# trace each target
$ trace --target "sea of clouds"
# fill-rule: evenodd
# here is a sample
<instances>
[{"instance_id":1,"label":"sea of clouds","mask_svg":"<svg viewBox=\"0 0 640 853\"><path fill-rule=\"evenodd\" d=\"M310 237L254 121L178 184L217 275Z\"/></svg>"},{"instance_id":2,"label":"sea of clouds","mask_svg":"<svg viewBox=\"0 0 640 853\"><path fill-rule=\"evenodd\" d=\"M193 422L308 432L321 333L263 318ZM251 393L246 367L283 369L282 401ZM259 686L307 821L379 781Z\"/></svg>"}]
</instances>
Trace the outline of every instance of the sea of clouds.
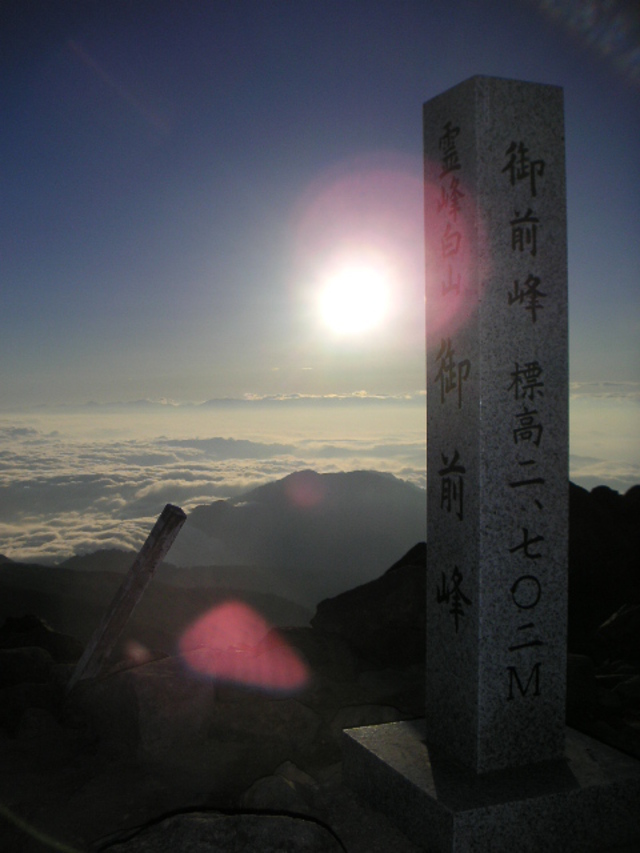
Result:
<instances>
[{"instance_id":1,"label":"sea of clouds","mask_svg":"<svg viewBox=\"0 0 640 853\"><path fill-rule=\"evenodd\" d=\"M570 477L573 482L589 490L599 485L607 485L623 494L634 485L640 484L640 383L636 382L572 382L570 386Z\"/></svg>"},{"instance_id":2,"label":"sea of clouds","mask_svg":"<svg viewBox=\"0 0 640 853\"><path fill-rule=\"evenodd\" d=\"M51 410L0 417L0 553L15 560L49 562L107 547L139 548L166 502L178 504L187 512L198 505L232 497L296 471L310 468L322 472L368 470L385 471L425 488L425 408L416 403L360 402L343 406L327 402L289 401L283 405L247 400L245 405L228 403L181 406L140 402L131 405L89 406L79 410Z\"/></svg>"},{"instance_id":3,"label":"sea of clouds","mask_svg":"<svg viewBox=\"0 0 640 853\"><path fill-rule=\"evenodd\" d=\"M90 405L73 409L44 409L0 414L0 553L19 561L58 562L70 556L113 547L138 549L166 503L178 504L188 512L196 506L240 495L259 485L307 468L322 472L365 470L385 471L425 489L427 481L424 397L381 398L362 394L344 398L294 398L211 401L199 405L143 401L130 404ZM571 480L588 489L603 483L621 492L640 482L640 389L636 383L575 383L571 390Z\"/></svg>"}]
</instances>

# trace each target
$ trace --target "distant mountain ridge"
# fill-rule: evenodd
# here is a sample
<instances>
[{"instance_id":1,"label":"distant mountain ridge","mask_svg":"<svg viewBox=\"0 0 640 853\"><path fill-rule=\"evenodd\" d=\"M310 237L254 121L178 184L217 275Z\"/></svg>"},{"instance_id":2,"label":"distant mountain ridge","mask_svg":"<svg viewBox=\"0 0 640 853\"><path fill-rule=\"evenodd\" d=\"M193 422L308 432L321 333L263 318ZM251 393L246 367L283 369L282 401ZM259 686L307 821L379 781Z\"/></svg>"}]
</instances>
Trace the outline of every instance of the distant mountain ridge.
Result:
<instances>
[{"instance_id":1,"label":"distant mountain ridge","mask_svg":"<svg viewBox=\"0 0 640 853\"><path fill-rule=\"evenodd\" d=\"M411 511L421 533L424 520L420 490L391 476L362 472L334 475L299 472L234 499L199 507L189 518L178 539L189 525L205 541L215 542L216 535L225 547L245 545L247 549L264 546L264 563L206 564L184 567L167 562L159 566L132 623L132 629L151 646L166 647L181 625L206 607L230 598L248 602L275 625L305 625L319 601L336 595L325 591L335 588L338 595L381 576L413 542L425 540L414 532L397 549L390 531L397 535ZM622 495L602 485L589 492L571 483L569 493L569 625L574 651L590 651L594 629L622 605L640 601L640 579L637 556L640 551L640 484ZM86 640L134 559L135 553L111 549L69 559L60 567L4 561L0 567L0 616L37 613L58 628ZM391 559L378 557L389 540L395 550Z\"/></svg>"},{"instance_id":2,"label":"distant mountain ridge","mask_svg":"<svg viewBox=\"0 0 640 853\"><path fill-rule=\"evenodd\" d=\"M358 471L321 474L305 469L256 488L236 498L196 507L189 516L169 554L169 559L178 566L209 565L245 565L272 569L284 585L287 595L313 606L320 600L378 576L411 544L426 539L426 491L389 474L372 471Z\"/></svg>"},{"instance_id":3,"label":"distant mountain ridge","mask_svg":"<svg viewBox=\"0 0 640 853\"><path fill-rule=\"evenodd\" d=\"M77 571L96 571L127 572L136 556L136 551L116 548L108 548L85 554L72 556L60 563L60 567Z\"/></svg>"},{"instance_id":4,"label":"distant mountain ridge","mask_svg":"<svg viewBox=\"0 0 640 853\"><path fill-rule=\"evenodd\" d=\"M218 586L268 592L312 608L321 600L379 576L410 544L426 539L426 491L387 473L366 470L322 474L304 469L251 490L235 498L198 506L191 512L163 564L157 569L157 580L179 587ZM125 573L135 558L135 552L111 548L66 559L60 567L76 571Z\"/></svg>"},{"instance_id":5,"label":"distant mountain ridge","mask_svg":"<svg viewBox=\"0 0 640 853\"><path fill-rule=\"evenodd\" d=\"M180 634L190 623L205 611L225 601L238 600L252 607L274 626L307 625L312 611L256 582L252 585L233 585L233 571L226 579L226 583L215 583L211 576L206 584L198 584L198 569L188 583L176 587L160 575L164 566L159 569L127 623L121 641L134 640L149 647L171 653ZM0 571L0 625L7 616L19 617L29 613L38 615L56 630L73 635L83 643L88 641L122 582L122 573L114 571L72 569L31 564L6 563ZM184 569L183 574L191 576L191 570Z\"/></svg>"}]
</instances>

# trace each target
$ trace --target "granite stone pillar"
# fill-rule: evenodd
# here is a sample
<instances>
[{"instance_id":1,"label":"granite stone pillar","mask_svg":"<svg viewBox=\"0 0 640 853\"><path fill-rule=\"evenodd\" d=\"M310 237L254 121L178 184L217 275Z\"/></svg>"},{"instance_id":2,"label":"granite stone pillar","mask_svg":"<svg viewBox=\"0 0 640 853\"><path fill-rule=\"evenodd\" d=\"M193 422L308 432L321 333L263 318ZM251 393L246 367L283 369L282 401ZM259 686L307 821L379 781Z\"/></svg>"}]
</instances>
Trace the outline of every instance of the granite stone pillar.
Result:
<instances>
[{"instance_id":1,"label":"granite stone pillar","mask_svg":"<svg viewBox=\"0 0 640 853\"><path fill-rule=\"evenodd\" d=\"M427 464L429 572L427 590L427 730L429 743L479 773L561 757L564 747L568 533L568 364L565 170L562 90L557 87L477 76L424 105L427 349Z\"/></svg>"},{"instance_id":2,"label":"granite stone pillar","mask_svg":"<svg viewBox=\"0 0 640 853\"><path fill-rule=\"evenodd\" d=\"M568 525L568 387L566 226L563 100L559 87L476 76L428 102L424 108L427 347L427 469L428 539L426 671L426 719L347 730L344 734L344 782L388 816L420 846L442 853L512 853L599 850L640 840L640 762L565 727Z\"/></svg>"}]
</instances>

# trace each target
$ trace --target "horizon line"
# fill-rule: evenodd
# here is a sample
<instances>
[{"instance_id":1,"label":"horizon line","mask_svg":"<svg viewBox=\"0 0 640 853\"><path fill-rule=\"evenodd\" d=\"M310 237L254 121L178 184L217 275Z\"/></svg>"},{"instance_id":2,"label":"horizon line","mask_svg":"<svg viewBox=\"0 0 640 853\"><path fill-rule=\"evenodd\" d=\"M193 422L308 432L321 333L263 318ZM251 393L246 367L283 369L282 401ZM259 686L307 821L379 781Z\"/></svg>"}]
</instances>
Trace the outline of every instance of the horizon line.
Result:
<instances>
[{"instance_id":1,"label":"horizon line","mask_svg":"<svg viewBox=\"0 0 640 853\"><path fill-rule=\"evenodd\" d=\"M361 390L343 393L320 394L302 393L278 394L261 394L249 392L237 396L231 395L194 400L177 400L163 396L158 398L146 397L132 399L104 400L91 399L73 403L68 402L11 404L0 408L0 415L16 412L51 410L82 410L114 407L157 407L166 409L195 408L234 406L238 407L268 405L278 406L287 405L311 405L334 406L356 404L426 405L426 389L391 394ZM640 382L629 380L585 380L568 382L569 398L623 399L640 401Z\"/></svg>"}]
</instances>

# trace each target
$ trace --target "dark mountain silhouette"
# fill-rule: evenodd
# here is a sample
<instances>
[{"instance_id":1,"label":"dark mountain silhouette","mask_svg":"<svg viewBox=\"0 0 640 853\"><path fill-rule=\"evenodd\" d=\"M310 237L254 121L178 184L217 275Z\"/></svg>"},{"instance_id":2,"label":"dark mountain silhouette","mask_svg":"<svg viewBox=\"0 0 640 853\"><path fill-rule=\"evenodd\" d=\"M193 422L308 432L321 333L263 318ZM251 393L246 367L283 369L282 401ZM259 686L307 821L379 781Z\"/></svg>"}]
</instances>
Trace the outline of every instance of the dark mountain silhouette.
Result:
<instances>
[{"instance_id":1,"label":"dark mountain silhouette","mask_svg":"<svg viewBox=\"0 0 640 853\"><path fill-rule=\"evenodd\" d=\"M640 603L640 485L633 486L623 495L606 486L598 486L590 491L571 483L569 506L569 632L575 651L592 652L593 634L596 627L622 606L631 602Z\"/></svg>"},{"instance_id":2,"label":"dark mountain silhouette","mask_svg":"<svg viewBox=\"0 0 640 853\"><path fill-rule=\"evenodd\" d=\"M9 563L0 568L0 617L17 617L34 612L55 629L76 636L84 643L88 641L123 580L121 572L95 570L91 571L29 564ZM226 574L227 583L198 585L197 572L192 581L177 588L156 575L145 591L144 595L127 624L122 641L134 640L146 647L168 653L173 650L182 631L203 612L226 600L239 600L251 606L273 625L306 625L313 611L270 591L265 587L232 585L233 573ZM188 576L191 572L187 569L181 571Z\"/></svg>"},{"instance_id":3,"label":"dark mountain silhouette","mask_svg":"<svg viewBox=\"0 0 640 853\"><path fill-rule=\"evenodd\" d=\"M115 548L109 548L86 554L76 555L62 562L61 567L79 571L92 571L127 572L137 554L132 550L127 550Z\"/></svg>"},{"instance_id":4,"label":"dark mountain silhouette","mask_svg":"<svg viewBox=\"0 0 640 853\"><path fill-rule=\"evenodd\" d=\"M306 663L311 677L300 693L280 695L207 679L186 670L182 658L172 653L176 638L196 614L236 594L215 579L261 585L277 575L243 566L184 568L162 565L126 629L125 639L104 677L84 682L68 697L64 689L80 650L122 579L122 569L134 556L125 552L101 552L91 572L91 556L72 562L77 569L5 563L0 568L0 634L0 755L5 771L0 799L9 804L21 822L0 821L0 850L37 851L43 846L24 832L31 819L37 829L82 849L104 849L108 839L127 839L148 821L151 832L166 814L188 817L203 807L218 825L222 815L268 822L274 813L305 815L348 841L352 851L392 850L413 853L418 849L378 822L375 812L357 803L339 780L343 728L421 717L424 712L426 578L438 567L428 566L428 550L421 541L372 580L319 603L309 626L306 611L296 624L295 604L254 589L239 596L282 629L267 635L255 648L234 647L251 661L260 659L268 673L269 652L283 641ZM640 625L640 487L635 487L622 496L602 486L590 492L570 485L569 650L567 672L567 723L633 756L640 756L638 629ZM281 482L246 495L244 501L213 505L216 519L231 518L245 506L276 507L272 517L296 518ZM328 502L325 479L295 476L289 483L298 514ZM369 478L347 478L358 496L358 483ZM176 835L186 845L187 826Z\"/></svg>"},{"instance_id":5,"label":"dark mountain silhouette","mask_svg":"<svg viewBox=\"0 0 640 853\"><path fill-rule=\"evenodd\" d=\"M266 596L306 608L379 577L410 543L425 539L425 492L392 476L369 471L329 474L301 471L235 498L199 507L192 511L166 562L158 568L152 587L162 585L166 599L188 597L189 590L210 589L243 597ZM633 486L624 496L602 485L589 491L570 483L570 580L569 625L573 649L589 653L594 629L627 602L640 600L640 486ZM67 630L66 620L85 622L75 633L83 638L117 588L135 558L135 552L109 549L67 559L60 568L28 565L0 557L3 615L16 614L25 605ZM302 624L307 610L298 610L291 623ZM285 619L287 606L278 607L275 612Z\"/></svg>"},{"instance_id":6,"label":"dark mountain silhouette","mask_svg":"<svg viewBox=\"0 0 640 853\"><path fill-rule=\"evenodd\" d=\"M312 609L318 601L378 576L410 542L426 538L426 491L390 475L372 471L320 474L307 469L259 487L236 498L199 506L191 512L165 562L156 570L156 581L181 588L216 587L270 594ZM127 572L135 559L136 551L111 548L71 557L58 566L74 573L112 574L121 575ZM84 578L81 593L92 600L94 588L111 587L116 579ZM44 574L37 582L38 590L50 585ZM65 588L78 582L70 578L56 581ZM27 566L6 559L7 565Z\"/></svg>"},{"instance_id":7,"label":"dark mountain silhouette","mask_svg":"<svg viewBox=\"0 0 640 853\"><path fill-rule=\"evenodd\" d=\"M164 560L157 568L154 574L155 580L166 585L190 589L197 588L222 587L237 590L246 590L260 592L281 588L273 571L255 566L225 565L197 566L177 566ZM72 570L65 577L65 585L77 586L77 580L72 573L76 572L89 574L80 582L90 595L92 588L102 581L91 579L91 575L124 575L130 568L137 555L135 551L115 548L111 548L72 557L59 564L58 568ZM48 577L61 577L58 575L52 575L50 570ZM116 583L116 578L112 577L109 582ZM50 579L46 585L51 586ZM43 581L38 581L40 587Z\"/></svg>"},{"instance_id":8,"label":"dark mountain silhouette","mask_svg":"<svg viewBox=\"0 0 640 853\"><path fill-rule=\"evenodd\" d=\"M198 507L192 511L169 555L177 565L238 564L271 568L289 593L311 606L319 600L376 577L406 548L407 543L423 540L426 535L426 492L389 474L367 471L321 474L308 470L294 473L280 480L259 487L237 498Z\"/></svg>"}]
</instances>

